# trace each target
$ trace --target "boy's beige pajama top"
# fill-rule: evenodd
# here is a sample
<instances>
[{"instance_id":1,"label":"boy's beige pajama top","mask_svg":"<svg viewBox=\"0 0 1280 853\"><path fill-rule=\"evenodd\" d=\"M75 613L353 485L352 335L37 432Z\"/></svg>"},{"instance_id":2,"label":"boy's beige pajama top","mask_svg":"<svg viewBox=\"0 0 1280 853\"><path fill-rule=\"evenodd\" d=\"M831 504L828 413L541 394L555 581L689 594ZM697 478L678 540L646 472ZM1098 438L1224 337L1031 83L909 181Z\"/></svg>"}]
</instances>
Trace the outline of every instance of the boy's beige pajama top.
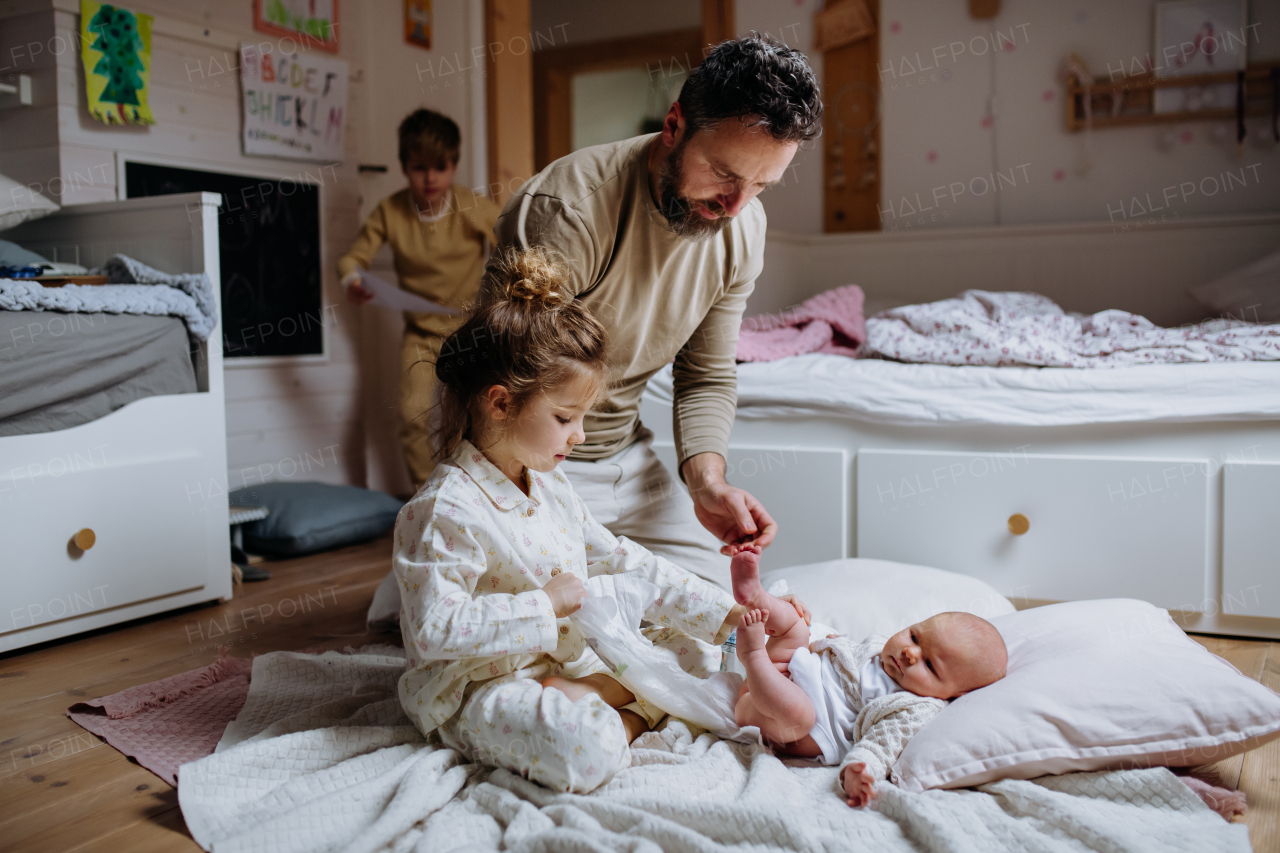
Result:
<instances>
[{"instance_id":1,"label":"boy's beige pajama top","mask_svg":"<svg viewBox=\"0 0 1280 853\"><path fill-rule=\"evenodd\" d=\"M391 245L397 277L402 288L452 308L466 309L477 295L486 258L486 246L492 246L499 205L465 187L453 186L445 212L435 217L426 217L416 207L408 188L383 199L368 217L348 252L337 262L344 284L361 270L368 270L382 244ZM404 312L405 328L401 351L400 437L406 463L415 489L423 483L436 462L431 444L428 413L433 403L435 384L434 366L444 341L461 323L464 317L432 313Z\"/></svg>"},{"instance_id":2,"label":"boy's beige pajama top","mask_svg":"<svg viewBox=\"0 0 1280 853\"><path fill-rule=\"evenodd\" d=\"M733 628L724 623L735 602L728 593L597 524L560 471L529 472L528 496L468 442L464 440L458 451L435 469L422 490L400 511L395 530L393 566L402 593L401 628L409 667L398 685L402 706L424 734L435 733L470 757L505 766L558 790L589 790L608 780L628 755L620 718L595 695L569 704L557 690L543 695L540 680L554 674L570 677L609 672L569 618L556 618L544 585L561 572L570 571L585 580L593 575L636 572L660 588L660 596L645 615L654 626L645 632L656 645L669 651L685 670L702 676L719 668L719 645ZM663 710L637 702L630 706L652 723L663 717Z\"/></svg>"}]
</instances>

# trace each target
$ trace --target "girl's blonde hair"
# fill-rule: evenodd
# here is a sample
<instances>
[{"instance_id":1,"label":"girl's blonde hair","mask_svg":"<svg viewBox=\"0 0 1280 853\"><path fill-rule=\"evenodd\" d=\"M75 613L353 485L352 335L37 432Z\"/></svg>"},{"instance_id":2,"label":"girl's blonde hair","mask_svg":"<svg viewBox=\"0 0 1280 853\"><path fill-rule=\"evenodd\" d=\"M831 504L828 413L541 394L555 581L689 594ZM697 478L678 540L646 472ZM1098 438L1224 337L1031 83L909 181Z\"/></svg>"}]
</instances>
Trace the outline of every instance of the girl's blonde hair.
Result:
<instances>
[{"instance_id":1,"label":"girl's blonde hair","mask_svg":"<svg viewBox=\"0 0 1280 853\"><path fill-rule=\"evenodd\" d=\"M432 437L440 460L450 458L464 438L475 441L480 397L493 385L503 386L511 396L516 414L536 394L550 390L583 375L594 382L597 395L607 378L606 331L585 306L576 300L568 287L569 271L549 250L533 248L525 250L509 249L490 262L482 297L464 324L445 341L435 367L440 389Z\"/></svg>"}]
</instances>

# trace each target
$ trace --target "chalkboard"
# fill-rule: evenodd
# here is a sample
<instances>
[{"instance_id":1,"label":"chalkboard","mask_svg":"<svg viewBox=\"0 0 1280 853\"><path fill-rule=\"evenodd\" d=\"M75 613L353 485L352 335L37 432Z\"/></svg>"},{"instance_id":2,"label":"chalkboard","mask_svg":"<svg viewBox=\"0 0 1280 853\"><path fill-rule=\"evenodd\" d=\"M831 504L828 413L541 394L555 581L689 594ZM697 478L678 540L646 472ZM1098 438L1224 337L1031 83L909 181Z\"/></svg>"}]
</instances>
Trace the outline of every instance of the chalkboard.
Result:
<instances>
[{"instance_id":1,"label":"chalkboard","mask_svg":"<svg viewBox=\"0 0 1280 853\"><path fill-rule=\"evenodd\" d=\"M319 219L319 189L316 184L297 180L280 180L127 161L125 165L126 194L129 198L203 191L220 193L223 199L219 217L223 341L225 357L322 355L324 315L321 294L321 261Z\"/></svg>"}]
</instances>

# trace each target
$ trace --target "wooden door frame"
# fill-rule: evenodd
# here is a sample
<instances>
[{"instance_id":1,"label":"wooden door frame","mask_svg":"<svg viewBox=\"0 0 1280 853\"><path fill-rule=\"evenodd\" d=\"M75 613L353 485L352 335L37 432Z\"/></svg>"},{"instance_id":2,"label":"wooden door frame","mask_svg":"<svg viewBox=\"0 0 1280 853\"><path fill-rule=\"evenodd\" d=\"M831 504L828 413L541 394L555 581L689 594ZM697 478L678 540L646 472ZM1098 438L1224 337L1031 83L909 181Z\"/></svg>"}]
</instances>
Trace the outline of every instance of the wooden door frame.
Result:
<instances>
[{"instance_id":1,"label":"wooden door frame","mask_svg":"<svg viewBox=\"0 0 1280 853\"><path fill-rule=\"evenodd\" d=\"M671 72L677 62L685 72L700 63L708 46L736 36L734 0L701 0L701 27L570 47L491 56L486 76L486 101L488 170L491 186L502 186L493 196L502 204L511 194L513 181L531 175L558 157L571 152L571 77L575 73L644 64ZM530 0L484 0L486 43L503 43L528 34L531 17ZM601 51L614 51L612 57Z\"/></svg>"},{"instance_id":2,"label":"wooden door frame","mask_svg":"<svg viewBox=\"0 0 1280 853\"><path fill-rule=\"evenodd\" d=\"M572 77L578 74L644 66L652 76L688 72L702 60L704 47L703 30L697 27L536 51L533 58L534 163L538 170L572 151Z\"/></svg>"},{"instance_id":3,"label":"wooden door frame","mask_svg":"<svg viewBox=\"0 0 1280 853\"><path fill-rule=\"evenodd\" d=\"M511 50L491 52L485 75L486 97L486 139L491 197L503 205L519 186L535 174L533 155L533 98L531 48L518 54ZM504 45L519 41L527 45L530 31L530 0L484 0L484 10L486 43Z\"/></svg>"}]
</instances>

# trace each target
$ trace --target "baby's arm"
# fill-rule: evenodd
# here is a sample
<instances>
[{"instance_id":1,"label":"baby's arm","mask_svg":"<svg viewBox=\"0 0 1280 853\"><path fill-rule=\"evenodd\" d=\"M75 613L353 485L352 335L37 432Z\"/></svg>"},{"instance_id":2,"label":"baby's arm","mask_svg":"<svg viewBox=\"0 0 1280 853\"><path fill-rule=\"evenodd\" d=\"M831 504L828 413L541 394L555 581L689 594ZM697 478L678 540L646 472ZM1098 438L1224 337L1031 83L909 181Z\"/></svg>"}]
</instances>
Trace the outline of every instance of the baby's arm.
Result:
<instances>
[{"instance_id":1,"label":"baby's arm","mask_svg":"<svg viewBox=\"0 0 1280 853\"><path fill-rule=\"evenodd\" d=\"M864 708L857 720L854 733L856 741L841 763L839 770L841 783L850 806L859 807L866 805L875 795L874 785L879 781L888 778L889 771L908 742L924 725L945 707L945 702L908 693L894 693L876 700Z\"/></svg>"}]
</instances>

